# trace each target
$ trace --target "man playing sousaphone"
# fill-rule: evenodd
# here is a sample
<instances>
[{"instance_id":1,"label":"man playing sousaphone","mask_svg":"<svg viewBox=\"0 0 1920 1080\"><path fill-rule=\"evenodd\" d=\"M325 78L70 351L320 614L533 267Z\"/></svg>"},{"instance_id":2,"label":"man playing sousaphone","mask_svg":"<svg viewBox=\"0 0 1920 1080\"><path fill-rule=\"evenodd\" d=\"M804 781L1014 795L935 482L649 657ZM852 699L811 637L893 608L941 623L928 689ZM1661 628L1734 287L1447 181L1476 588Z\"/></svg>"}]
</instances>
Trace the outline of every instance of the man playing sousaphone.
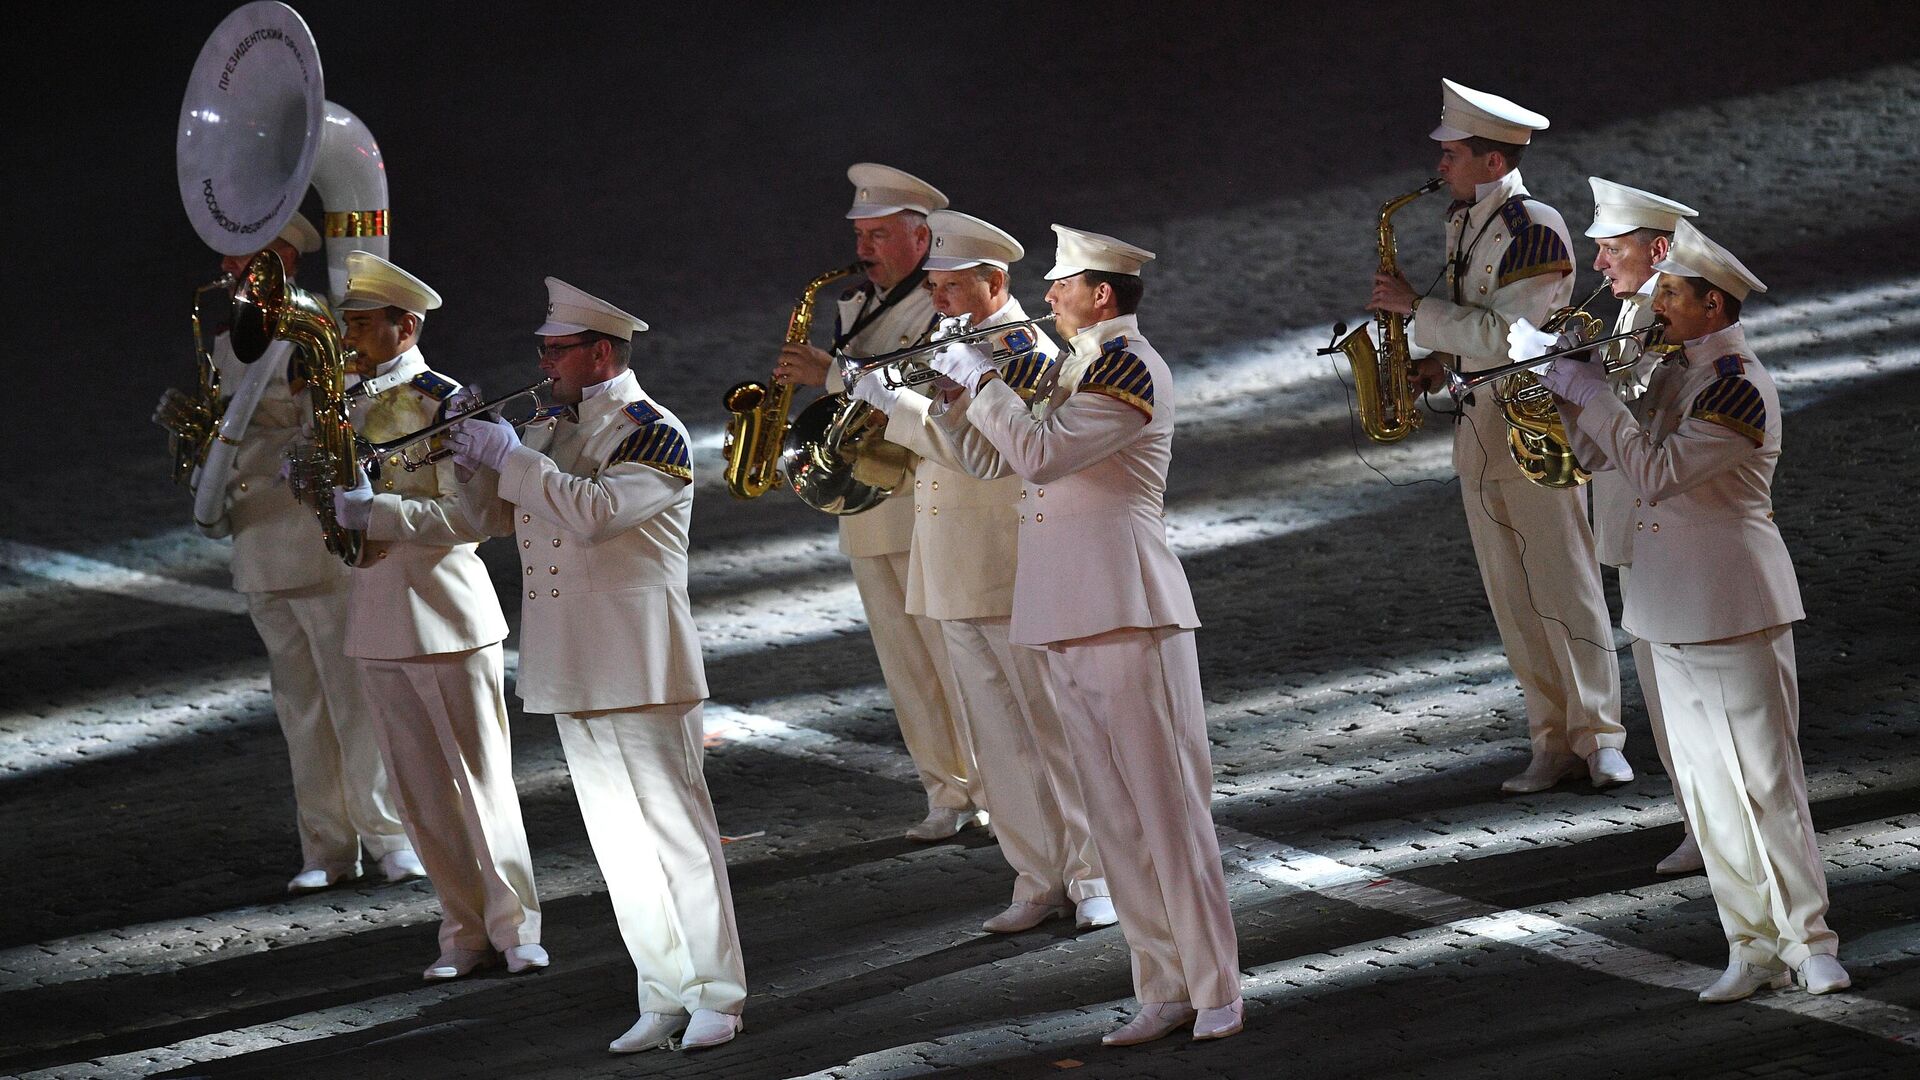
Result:
<instances>
[{"instance_id":1,"label":"man playing sousaphone","mask_svg":"<svg viewBox=\"0 0 1920 1080\"><path fill-rule=\"evenodd\" d=\"M959 722L945 644L936 621L906 613L906 595L914 517L911 497L892 497L866 512L839 517L840 547L849 558L883 674L906 745L929 801L926 818L905 832L910 840L939 841L986 819L975 795L974 764ZM839 299L832 351L857 356L877 355L923 341L936 322L931 298L921 287L930 242L927 215L948 205L946 195L916 176L884 165L860 163L847 170L856 192L846 218L853 220L857 255L865 266L867 281L845 292ZM774 375L778 382L825 386L834 393L844 389L829 352L805 343L790 343L781 350Z\"/></svg>"},{"instance_id":2,"label":"man playing sousaphone","mask_svg":"<svg viewBox=\"0 0 1920 1080\"><path fill-rule=\"evenodd\" d=\"M286 448L301 436L309 405L290 385L284 357L256 361L279 364L280 370L265 373L264 388L235 449L229 476L204 475L199 482L224 486L220 515L197 524L207 536L232 536L232 587L247 598L249 614L267 651L273 703L288 748L303 869L287 883L289 893L312 892L361 876L362 850L376 859L388 882L424 875L396 810L353 662L343 655L349 570L326 549L309 510L276 480ZM319 251L322 239L304 216L296 213L266 249L277 254L291 279L302 255ZM228 326L219 326L210 351L224 389L239 386L249 369L235 356ZM165 392L154 419L172 431L186 402L179 390ZM222 272L238 281L254 255L223 256Z\"/></svg>"}]
</instances>

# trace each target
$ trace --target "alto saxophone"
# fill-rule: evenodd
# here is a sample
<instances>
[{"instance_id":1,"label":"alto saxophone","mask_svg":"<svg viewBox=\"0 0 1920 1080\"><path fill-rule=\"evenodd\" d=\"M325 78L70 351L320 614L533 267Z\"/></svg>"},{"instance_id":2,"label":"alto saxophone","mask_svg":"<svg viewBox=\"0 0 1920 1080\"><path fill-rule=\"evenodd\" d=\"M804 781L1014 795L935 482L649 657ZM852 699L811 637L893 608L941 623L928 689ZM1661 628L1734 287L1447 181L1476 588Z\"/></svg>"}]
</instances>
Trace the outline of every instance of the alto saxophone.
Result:
<instances>
[{"instance_id":1,"label":"alto saxophone","mask_svg":"<svg viewBox=\"0 0 1920 1080\"><path fill-rule=\"evenodd\" d=\"M1552 489L1574 488L1589 481L1592 475L1578 464L1562 419L1551 397L1530 370L1522 370L1494 381L1492 392L1506 422L1509 452L1526 479L1536 485ZM1599 319L1584 309L1610 288L1611 281L1604 278L1599 287L1578 305L1559 308L1538 329L1551 335L1578 325L1577 338L1590 341L1598 339L1605 333Z\"/></svg>"},{"instance_id":2,"label":"alto saxophone","mask_svg":"<svg viewBox=\"0 0 1920 1080\"><path fill-rule=\"evenodd\" d=\"M1395 443L1412 434L1421 424L1411 382L1411 358L1406 328L1407 316L1379 311L1375 319L1379 341L1377 349L1364 323L1331 347L1320 351L1324 355L1337 351L1345 354L1352 370L1362 429L1374 443ZM1443 180L1435 177L1419 188L1383 203L1378 215L1377 231L1378 269L1383 274L1398 274L1397 247L1391 217L1406 205L1443 185ZM1336 337L1344 330L1336 328Z\"/></svg>"},{"instance_id":3,"label":"alto saxophone","mask_svg":"<svg viewBox=\"0 0 1920 1080\"><path fill-rule=\"evenodd\" d=\"M795 389L793 384L777 384L772 388L755 380L734 385L723 397L723 405L731 414L723 436L724 476L729 492L738 499L758 498L782 482L779 465ZM865 271L865 263L859 262L824 272L809 281L791 312L785 343L802 345L808 341L818 292L830 282Z\"/></svg>"},{"instance_id":4,"label":"alto saxophone","mask_svg":"<svg viewBox=\"0 0 1920 1080\"><path fill-rule=\"evenodd\" d=\"M173 479L177 483L187 484L197 467L203 463L219 428L225 403L221 395L220 376L207 345L200 314L204 297L211 292L226 293L234 284L234 276L223 274L220 278L198 287L193 293L191 313L192 333L196 355L197 389L191 396L169 390L154 420L168 432Z\"/></svg>"}]
</instances>

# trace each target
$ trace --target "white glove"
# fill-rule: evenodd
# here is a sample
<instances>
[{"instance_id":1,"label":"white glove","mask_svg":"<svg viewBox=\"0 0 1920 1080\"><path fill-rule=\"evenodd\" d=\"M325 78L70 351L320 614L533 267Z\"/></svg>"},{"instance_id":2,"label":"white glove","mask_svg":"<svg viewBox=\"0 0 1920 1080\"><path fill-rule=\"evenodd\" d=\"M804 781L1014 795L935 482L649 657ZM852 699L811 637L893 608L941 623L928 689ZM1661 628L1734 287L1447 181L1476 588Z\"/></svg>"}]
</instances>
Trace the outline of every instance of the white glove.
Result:
<instances>
[{"instance_id":1,"label":"white glove","mask_svg":"<svg viewBox=\"0 0 1920 1080\"><path fill-rule=\"evenodd\" d=\"M344 527L355 530L365 530L370 522L374 498L374 491L365 470L361 469L357 474L357 483L353 488L333 487L332 492L335 520Z\"/></svg>"},{"instance_id":2,"label":"white glove","mask_svg":"<svg viewBox=\"0 0 1920 1080\"><path fill-rule=\"evenodd\" d=\"M1523 318L1512 324L1507 335L1509 345L1508 356L1514 362L1529 360L1544 355L1556 346L1558 340L1556 336L1535 328L1529 321Z\"/></svg>"},{"instance_id":3,"label":"white glove","mask_svg":"<svg viewBox=\"0 0 1920 1080\"><path fill-rule=\"evenodd\" d=\"M977 344L957 344L948 346L933 354L928 361L928 366L969 390L976 389L983 375L996 370L992 364L989 353Z\"/></svg>"},{"instance_id":4,"label":"white glove","mask_svg":"<svg viewBox=\"0 0 1920 1080\"><path fill-rule=\"evenodd\" d=\"M901 391L884 385L884 372L876 371L864 376L856 381L849 395L855 400L865 402L877 410L884 413L892 410Z\"/></svg>"},{"instance_id":5,"label":"white glove","mask_svg":"<svg viewBox=\"0 0 1920 1080\"><path fill-rule=\"evenodd\" d=\"M446 438L447 445L453 448L455 464L471 469L483 467L498 471L514 448L522 444L513 425L503 420L475 418L458 423Z\"/></svg>"},{"instance_id":6,"label":"white glove","mask_svg":"<svg viewBox=\"0 0 1920 1080\"><path fill-rule=\"evenodd\" d=\"M942 317L937 324L936 328L931 340L936 341L948 339L964 333L968 330L971 320L971 316L967 314Z\"/></svg>"},{"instance_id":7,"label":"white glove","mask_svg":"<svg viewBox=\"0 0 1920 1080\"><path fill-rule=\"evenodd\" d=\"M1594 360L1563 358L1553 362L1547 370L1535 373L1538 382L1557 396L1573 405L1584 407L1595 397L1609 392L1602 371L1603 364Z\"/></svg>"}]
</instances>

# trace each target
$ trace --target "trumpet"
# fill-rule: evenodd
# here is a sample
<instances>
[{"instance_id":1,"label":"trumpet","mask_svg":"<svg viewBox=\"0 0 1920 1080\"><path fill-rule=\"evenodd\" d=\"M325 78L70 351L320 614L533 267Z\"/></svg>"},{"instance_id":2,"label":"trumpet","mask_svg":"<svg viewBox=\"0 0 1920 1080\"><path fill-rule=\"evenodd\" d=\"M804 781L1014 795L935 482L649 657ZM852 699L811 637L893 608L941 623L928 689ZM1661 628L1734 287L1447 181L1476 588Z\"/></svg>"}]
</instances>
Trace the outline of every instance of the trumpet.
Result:
<instances>
[{"instance_id":1,"label":"trumpet","mask_svg":"<svg viewBox=\"0 0 1920 1080\"><path fill-rule=\"evenodd\" d=\"M537 415L542 394L550 389L554 379L544 378L528 386L447 416L441 420L404 436L376 443L355 436L356 452L370 475L377 475L382 463L398 465L409 473L428 467L452 455L453 449L433 442L461 422L497 412L507 404L523 396L532 398L536 408L523 417L507 421L519 432ZM423 443L428 447L424 453L408 453Z\"/></svg>"},{"instance_id":2,"label":"trumpet","mask_svg":"<svg viewBox=\"0 0 1920 1080\"><path fill-rule=\"evenodd\" d=\"M1029 330L1029 336L1037 339L1040 328L1053 322L1056 316L1049 315L1016 322L980 328L966 329L952 336L870 357L839 357L841 377L849 392L860 380L876 373L888 389L902 389L932 383L943 376L920 357L929 357L948 346L970 344L1023 328ZM996 348L989 357L994 367L1003 369L1016 354L1009 349Z\"/></svg>"},{"instance_id":3,"label":"trumpet","mask_svg":"<svg viewBox=\"0 0 1920 1080\"><path fill-rule=\"evenodd\" d=\"M1613 342L1631 341L1638 347L1606 362L1605 375L1609 377L1632 369L1645 352L1662 348L1666 327L1660 322L1639 329L1587 340L1575 332L1562 334L1562 346L1535 357L1521 359L1500 367L1466 376L1450 369L1447 373L1448 392L1458 403L1480 386L1519 372L1536 369L1557 359L1574 356ZM1515 401L1551 396L1545 387L1536 382L1515 394Z\"/></svg>"}]
</instances>

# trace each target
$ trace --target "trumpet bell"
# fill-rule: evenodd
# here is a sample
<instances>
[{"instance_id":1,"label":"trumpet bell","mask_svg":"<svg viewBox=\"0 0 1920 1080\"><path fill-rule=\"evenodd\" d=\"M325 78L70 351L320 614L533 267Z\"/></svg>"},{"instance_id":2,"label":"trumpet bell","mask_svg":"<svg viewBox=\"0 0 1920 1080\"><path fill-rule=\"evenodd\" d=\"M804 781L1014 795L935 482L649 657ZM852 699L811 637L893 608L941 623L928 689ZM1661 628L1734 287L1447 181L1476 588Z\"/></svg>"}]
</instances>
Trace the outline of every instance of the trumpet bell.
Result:
<instances>
[{"instance_id":1,"label":"trumpet bell","mask_svg":"<svg viewBox=\"0 0 1920 1080\"><path fill-rule=\"evenodd\" d=\"M180 110L176 141L177 178L184 208L196 232L208 246L225 255L247 255L265 248L298 210L316 164L326 112L322 68L312 34L298 12L275 0L258 0L232 11L206 40L193 67Z\"/></svg>"}]
</instances>

